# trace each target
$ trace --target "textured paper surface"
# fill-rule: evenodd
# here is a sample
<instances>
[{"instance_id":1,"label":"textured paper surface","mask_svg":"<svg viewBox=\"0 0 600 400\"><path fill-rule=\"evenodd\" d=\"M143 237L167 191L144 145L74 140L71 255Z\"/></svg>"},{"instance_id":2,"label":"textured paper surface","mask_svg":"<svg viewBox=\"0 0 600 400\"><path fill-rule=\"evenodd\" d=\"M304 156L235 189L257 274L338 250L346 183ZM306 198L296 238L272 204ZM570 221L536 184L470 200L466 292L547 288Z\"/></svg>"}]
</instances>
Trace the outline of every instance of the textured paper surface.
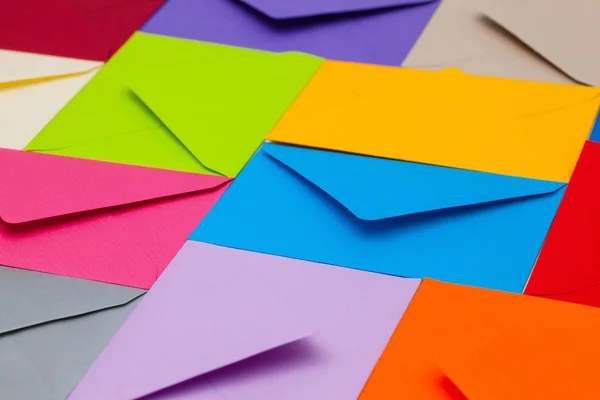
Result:
<instances>
[{"instance_id":1,"label":"textured paper surface","mask_svg":"<svg viewBox=\"0 0 600 400\"><path fill-rule=\"evenodd\" d=\"M453 282L517 292L522 291L564 192L564 184L519 178L353 155L271 144L265 144L190 237L197 241L406 277L430 277Z\"/></svg>"},{"instance_id":2,"label":"textured paper surface","mask_svg":"<svg viewBox=\"0 0 600 400\"><path fill-rule=\"evenodd\" d=\"M135 299L144 294L143 290L4 267L0 267L0 370L0 397L8 399L36 400L41 399L64 400L136 305Z\"/></svg>"},{"instance_id":3,"label":"textured paper surface","mask_svg":"<svg viewBox=\"0 0 600 400\"><path fill-rule=\"evenodd\" d=\"M493 22L483 14L486 4L486 0L443 0L404 62L402 66L420 69L441 69L454 67L473 74L548 82L573 83L571 79L505 30ZM501 0L494 3L506 3L506 0Z\"/></svg>"},{"instance_id":4,"label":"textured paper surface","mask_svg":"<svg viewBox=\"0 0 600 400\"><path fill-rule=\"evenodd\" d=\"M570 77L579 82L590 85L600 86L600 55L596 50L600 36L600 28L597 17L600 13L600 2L585 0L574 0L549 2L542 0L507 0L499 2L493 2L485 6L485 13L497 23L513 34L528 46Z\"/></svg>"},{"instance_id":5,"label":"textured paper surface","mask_svg":"<svg viewBox=\"0 0 600 400\"><path fill-rule=\"evenodd\" d=\"M430 164L539 179L567 182L575 166L581 149L591 130L600 102L600 91L595 88L484 77L465 74L457 70L425 71L326 61L267 138L273 141Z\"/></svg>"},{"instance_id":6,"label":"textured paper surface","mask_svg":"<svg viewBox=\"0 0 600 400\"><path fill-rule=\"evenodd\" d=\"M22 149L67 103L94 75L102 64L97 62L4 50L0 50L0 110L0 147L16 149Z\"/></svg>"},{"instance_id":7,"label":"textured paper surface","mask_svg":"<svg viewBox=\"0 0 600 400\"><path fill-rule=\"evenodd\" d=\"M72 0L55 0L50 2L42 0L4 2L0 9L0 48L4 49L100 61L107 61L147 19L160 7L164 0L132 0L128 1L100 0L88 0L84 2Z\"/></svg>"},{"instance_id":8,"label":"textured paper surface","mask_svg":"<svg viewBox=\"0 0 600 400\"><path fill-rule=\"evenodd\" d=\"M225 190L229 178L115 164L74 158L12 150L0 150L0 167L6 173L0 184L0 263L15 267L148 289L183 244L187 237Z\"/></svg>"},{"instance_id":9,"label":"textured paper surface","mask_svg":"<svg viewBox=\"0 0 600 400\"><path fill-rule=\"evenodd\" d=\"M507 399L597 399L600 395L600 387L594 366L600 354L600 342L596 333L600 327L600 309L550 300L456 285L429 280L424 280L373 372L359 400L390 398L415 398L447 400L480 399L500 400ZM456 387L463 392L464 396L456 394Z\"/></svg>"},{"instance_id":10,"label":"textured paper surface","mask_svg":"<svg viewBox=\"0 0 600 400\"><path fill-rule=\"evenodd\" d=\"M413 279L404 279L192 242L188 242L170 265L140 306L118 333L73 393L70 399L131 399L172 386L191 378L198 378L148 397L154 399L180 398L200 400L229 398L250 400L279 399L301 400L317 398L348 399L357 397L420 282Z\"/></svg>"},{"instance_id":11,"label":"textured paper surface","mask_svg":"<svg viewBox=\"0 0 600 400\"><path fill-rule=\"evenodd\" d=\"M276 54L145 34L137 32L127 44L57 116L25 149L30 150L92 159L184 171L235 176L259 146L265 136L317 70L322 60L316 57L302 54Z\"/></svg>"},{"instance_id":12,"label":"textured paper surface","mask_svg":"<svg viewBox=\"0 0 600 400\"><path fill-rule=\"evenodd\" d=\"M331 59L389 65L400 65L439 4L438 0L355 0L342 2L335 0L282 1L262 0L205 0L200 2L193 0L170 0L141 28L144 32L278 52L297 51Z\"/></svg>"}]
</instances>

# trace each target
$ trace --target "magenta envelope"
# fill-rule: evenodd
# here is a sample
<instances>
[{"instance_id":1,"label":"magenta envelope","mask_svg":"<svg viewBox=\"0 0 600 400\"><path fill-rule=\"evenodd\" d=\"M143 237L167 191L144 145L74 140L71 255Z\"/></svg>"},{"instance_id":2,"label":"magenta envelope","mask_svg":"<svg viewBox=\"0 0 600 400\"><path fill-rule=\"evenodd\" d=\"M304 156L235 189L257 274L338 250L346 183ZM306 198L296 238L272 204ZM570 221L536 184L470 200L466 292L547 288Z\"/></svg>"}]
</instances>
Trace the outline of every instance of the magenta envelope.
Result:
<instances>
[{"instance_id":1,"label":"magenta envelope","mask_svg":"<svg viewBox=\"0 0 600 400\"><path fill-rule=\"evenodd\" d=\"M313 399L344 400L357 398L421 281L402 278L188 241L155 285L108 345L70 396L70 400L186 399L191 400L304 400Z\"/></svg>"},{"instance_id":2,"label":"magenta envelope","mask_svg":"<svg viewBox=\"0 0 600 400\"><path fill-rule=\"evenodd\" d=\"M230 178L165 170L14 150L0 149L0 254L0 265L148 289L158 277L185 242L187 237L219 198L230 182Z\"/></svg>"},{"instance_id":3,"label":"magenta envelope","mask_svg":"<svg viewBox=\"0 0 600 400\"><path fill-rule=\"evenodd\" d=\"M299 51L330 59L356 62L400 66L438 6L440 0L168 0L142 28L144 32L277 52Z\"/></svg>"}]
</instances>

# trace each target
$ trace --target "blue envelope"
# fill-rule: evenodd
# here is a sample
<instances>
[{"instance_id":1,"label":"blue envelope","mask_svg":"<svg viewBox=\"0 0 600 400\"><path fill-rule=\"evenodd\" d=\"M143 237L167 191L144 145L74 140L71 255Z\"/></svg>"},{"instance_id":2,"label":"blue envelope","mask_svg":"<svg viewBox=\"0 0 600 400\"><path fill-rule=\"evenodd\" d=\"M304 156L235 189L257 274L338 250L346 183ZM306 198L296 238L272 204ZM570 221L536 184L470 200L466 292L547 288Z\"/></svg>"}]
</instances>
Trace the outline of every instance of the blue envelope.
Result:
<instances>
[{"instance_id":1,"label":"blue envelope","mask_svg":"<svg viewBox=\"0 0 600 400\"><path fill-rule=\"evenodd\" d=\"M600 116L599 114L596 118L596 120L589 139L592 141L599 142L600 142Z\"/></svg>"},{"instance_id":2,"label":"blue envelope","mask_svg":"<svg viewBox=\"0 0 600 400\"><path fill-rule=\"evenodd\" d=\"M450 282L514 292L522 292L565 190L565 184L428 165L266 143L258 151L226 192L193 233L189 239L213 244L406 277L422 278L429 277Z\"/></svg>"}]
</instances>

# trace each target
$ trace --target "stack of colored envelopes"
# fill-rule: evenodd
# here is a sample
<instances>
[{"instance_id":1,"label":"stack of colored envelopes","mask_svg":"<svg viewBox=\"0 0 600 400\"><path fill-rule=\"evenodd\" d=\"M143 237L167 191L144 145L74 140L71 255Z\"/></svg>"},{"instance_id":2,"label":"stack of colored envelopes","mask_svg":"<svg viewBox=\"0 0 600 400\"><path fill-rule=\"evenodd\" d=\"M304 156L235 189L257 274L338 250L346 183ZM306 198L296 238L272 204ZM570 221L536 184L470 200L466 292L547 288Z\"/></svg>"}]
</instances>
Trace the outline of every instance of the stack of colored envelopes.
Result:
<instances>
[{"instance_id":1,"label":"stack of colored envelopes","mask_svg":"<svg viewBox=\"0 0 600 400\"><path fill-rule=\"evenodd\" d=\"M594 180L600 161L600 62L596 51L599 5L583 0L507 0L500 2L465 0L201 0L24 0L0 5L0 400L331 400L600 399L596 363L600 355L600 192Z\"/></svg>"}]
</instances>

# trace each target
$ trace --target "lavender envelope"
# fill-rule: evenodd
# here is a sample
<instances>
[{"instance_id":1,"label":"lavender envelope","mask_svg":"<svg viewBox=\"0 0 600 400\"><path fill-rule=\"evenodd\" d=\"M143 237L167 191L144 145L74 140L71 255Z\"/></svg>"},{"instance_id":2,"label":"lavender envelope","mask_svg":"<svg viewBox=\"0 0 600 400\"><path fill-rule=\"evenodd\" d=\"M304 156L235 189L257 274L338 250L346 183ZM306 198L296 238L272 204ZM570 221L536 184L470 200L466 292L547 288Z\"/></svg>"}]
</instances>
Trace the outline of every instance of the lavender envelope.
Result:
<instances>
[{"instance_id":1,"label":"lavender envelope","mask_svg":"<svg viewBox=\"0 0 600 400\"><path fill-rule=\"evenodd\" d=\"M170 0L143 26L142 31L152 33L277 52L288 51L298 51L336 60L399 66L407 55L438 6L439 0L269 0Z\"/></svg>"},{"instance_id":2,"label":"lavender envelope","mask_svg":"<svg viewBox=\"0 0 600 400\"><path fill-rule=\"evenodd\" d=\"M71 400L185 399L190 400L262 400L275 399L298 400L316 399L341 400L357 398L421 281L406 279L188 241L70 396Z\"/></svg>"}]
</instances>

